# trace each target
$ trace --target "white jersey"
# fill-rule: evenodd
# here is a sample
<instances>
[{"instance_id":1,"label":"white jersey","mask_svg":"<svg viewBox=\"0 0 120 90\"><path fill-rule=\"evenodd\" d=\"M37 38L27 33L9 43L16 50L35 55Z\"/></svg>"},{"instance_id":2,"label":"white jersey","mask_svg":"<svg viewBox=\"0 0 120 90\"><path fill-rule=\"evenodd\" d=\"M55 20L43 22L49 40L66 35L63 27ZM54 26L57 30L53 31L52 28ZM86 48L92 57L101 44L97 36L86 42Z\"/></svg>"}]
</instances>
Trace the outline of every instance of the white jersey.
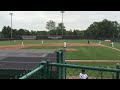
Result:
<instances>
[{"instance_id":1,"label":"white jersey","mask_svg":"<svg viewBox=\"0 0 120 90\"><path fill-rule=\"evenodd\" d=\"M113 45L113 42L110 44Z\"/></svg>"},{"instance_id":2,"label":"white jersey","mask_svg":"<svg viewBox=\"0 0 120 90\"><path fill-rule=\"evenodd\" d=\"M99 41L99 46L101 43L101 41Z\"/></svg>"},{"instance_id":3,"label":"white jersey","mask_svg":"<svg viewBox=\"0 0 120 90\"><path fill-rule=\"evenodd\" d=\"M24 46L23 41L21 45L22 46Z\"/></svg>"},{"instance_id":4,"label":"white jersey","mask_svg":"<svg viewBox=\"0 0 120 90\"><path fill-rule=\"evenodd\" d=\"M43 41L40 42L43 44Z\"/></svg>"},{"instance_id":5,"label":"white jersey","mask_svg":"<svg viewBox=\"0 0 120 90\"><path fill-rule=\"evenodd\" d=\"M112 47L114 47L113 42L111 43Z\"/></svg>"},{"instance_id":6,"label":"white jersey","mask_svg":"<svg viewBox=\"0 0 120 90\"><path fill-rule=\"evenodd\" d=\"M79 77L80 75L80 79L87 79L89 77L87 76L89 75L85 74L80 73Z\"/></svg>"},{"instance_id":7,"label":"white jersey","mask_svg":"<svg viewBox=\"0 0 120 90\"><path fill-rule=\"evenodd\" d=\"M65 41L64 43L64 47L67 47L67 45Z\"/></svg>"}]
</instances>

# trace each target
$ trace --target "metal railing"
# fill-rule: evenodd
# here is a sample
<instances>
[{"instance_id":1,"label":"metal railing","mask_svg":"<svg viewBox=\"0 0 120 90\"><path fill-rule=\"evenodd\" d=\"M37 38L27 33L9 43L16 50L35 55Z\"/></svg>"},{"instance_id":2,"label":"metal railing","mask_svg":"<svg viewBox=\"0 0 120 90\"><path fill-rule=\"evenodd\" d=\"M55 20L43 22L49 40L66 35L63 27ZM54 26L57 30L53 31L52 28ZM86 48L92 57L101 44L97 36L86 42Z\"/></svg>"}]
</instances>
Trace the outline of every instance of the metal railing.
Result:
<instances>
[{"instance_id":1,"label":"metal railing","mask_svg":"<svg viewBox=\"0 0 120 90\"><path fill-rule=\"evenodd\" d=\"M80 79L79 73L80 74L82 69L83 69L87 72L84 72L88 75L88 79L119 79L120 77L120 65L118 64L117 63L116 68L112 68L106 67L108 68L101 67L87 66L83 65L67 64L65 63L64 56L64 51L62 50L60 50L56 52L57 59L56 62L44 61L42 61L38 67L33 70L32 70L28 72L23 73L18 79Z\"/></svg>"},{"instance_id":2,"label":"metal railing","mask_svg":"<svg viewBox=\"0 0 120 90\"><path fill-rule=\"evenodd\" d=\"M86 70L86 74L87 74L89 78L87 79L119 79L120 75L120 67L118 64L116 69L112 68L95 67L91 66L75 65L71 64L67 64L55 63L43 61L40 66L41 67L39 67L32 71L20 78L21 79L30 79L30 76L34 76L34 74L35 74L39 71L43 73L38 75L40 76L38 77L42 77L37 79L81 79L79 78L79 74L83 68L84 69ZM40 71L43 67L44 73L41 71ZM33 79L36 78L35 76ZM57 68L62 68L60 69Z\"/></svg>"},{"instance_id":3,"label":"metal railing","mask_svg":"<svg viewBox=\"0 0 120 90\"><path fill-rule=\"evenodd\" d=\"M42 70L44 66L43 65L40 65L39 67L33 70L34 70L26 74L20 78L18 79L29 79L30 78L32 79L34 77L35 80L35 76L37 80L39 78L41 77L40 73L37 72L42 72ZM37 75L37 77L36 77L36 74L39 74L39 75ZM39 76L39 77L38 77Z\"/></svg>"}]
</instances>

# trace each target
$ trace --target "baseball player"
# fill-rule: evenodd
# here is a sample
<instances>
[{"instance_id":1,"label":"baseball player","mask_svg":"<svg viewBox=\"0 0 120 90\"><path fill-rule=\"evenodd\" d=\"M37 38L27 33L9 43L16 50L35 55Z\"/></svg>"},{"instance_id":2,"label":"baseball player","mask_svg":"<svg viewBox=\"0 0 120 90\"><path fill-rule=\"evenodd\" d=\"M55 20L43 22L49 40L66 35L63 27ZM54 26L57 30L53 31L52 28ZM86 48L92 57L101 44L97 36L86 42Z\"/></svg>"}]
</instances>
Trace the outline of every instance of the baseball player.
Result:
<instances>
[{"instance_id":1,"label":"baseball player","mask_svg":"<svg viewBox=\"0 0 120 90\"><path fill-rule=\"evenodd\" d=\"M111 46L114 48L113 42L112 41Z\"/></svg>"},{"instance_id":2,"label":"baseball player","mask_svg":"<svg viewBox=\"0 0 120 90\"><path fill-rule=\"evenodd\" d=\"M64 48L68 47L67 46L67 44L64 40Z\"/></svg>"},{"instance_id":3,"label":"baseball player","mask_svg":"<svg viewBox=\"0 0 120 90\"><path fill-rule=\"evenodd\" d=\"M101 43L101 41L99 41L99 46Z\"/></svg>"},{"instance_id":4,"label":"baseball player","mask_svg":"<svg viewBox=\"0 0 120 90\"><path fill-rule=\"evenodd\" d=\"M22 46L24 47L23 41L21 45Z\"/></svg>"},{"instance_id":5,"label":"baseball player","mask_svg":"<svg viewBox=\"0 0 120 90\"><path fill-rule=\"evenodd\" d=\"M43 41L40 42L43 44Z\"/></svg>"},{"instance_id":6,"label":"baseball player","mask_svg":"<svg viewBox=\"0 0 120 90\"><path fill-rule=\"evenodd\" d=\"M88 39L88 44L90 44L90 41Z\"/></svg>"}]
</instances>

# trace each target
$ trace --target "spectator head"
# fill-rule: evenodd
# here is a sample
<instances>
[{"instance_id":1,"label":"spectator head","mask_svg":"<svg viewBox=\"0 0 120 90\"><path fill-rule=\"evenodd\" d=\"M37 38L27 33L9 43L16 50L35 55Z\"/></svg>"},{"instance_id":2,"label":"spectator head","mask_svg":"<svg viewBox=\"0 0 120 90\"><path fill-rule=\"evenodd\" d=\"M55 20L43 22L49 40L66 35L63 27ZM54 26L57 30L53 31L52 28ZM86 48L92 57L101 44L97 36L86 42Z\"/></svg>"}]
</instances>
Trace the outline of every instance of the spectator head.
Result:
<instances>
[{"instance_id":1,"label":"spectator head","mask_svg":"<svg viewBox=\"0 0 120 90\"><path fill-rule=\"evenodd\" d=\"M85 69L82 69L82 73L85 74Z\"/></svg>"}]
</instances>

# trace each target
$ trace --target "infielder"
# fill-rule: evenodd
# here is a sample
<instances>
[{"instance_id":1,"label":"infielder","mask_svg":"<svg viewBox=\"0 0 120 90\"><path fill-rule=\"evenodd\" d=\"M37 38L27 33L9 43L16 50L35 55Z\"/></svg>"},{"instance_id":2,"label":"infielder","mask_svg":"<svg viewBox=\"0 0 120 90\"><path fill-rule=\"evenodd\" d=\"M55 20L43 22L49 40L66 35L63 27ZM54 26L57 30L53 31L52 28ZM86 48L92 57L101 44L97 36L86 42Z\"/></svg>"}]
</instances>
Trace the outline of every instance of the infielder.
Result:
<instances>
[{"instance_id":1,"label":"infielder","mask_svg":"<svg viewBox=\"0 0 120 90\"><path fill-rule=\"evenodd\" d=\"M111 46L114 48L113 42L112 41Z\"/></svg>"},{"instance_id":2,"label":"infielder","mask_svg":"<svg viewBox=\"0 0 120 90\"><path fill-rule=\"evenodd\" d=\"M90 41L88 39L88 44L90 44Z\"/></svg>"},{"instance_id":3,"label":"infielder","mask_svg":"<svg viewBox=\"0 0 120 90\"><path fill-rule=\"evenodd\" d=\"M40 42L43 44L43 41Z\"/></svg>"},{"instance_id":4,"label":"infielder","mask_svg":"<svg viewBox=\"0 0 120 90\"><path fill-rule=\"evenodd\" d=\"M67 44L64 40L64 48L68 47L67 46Z\"/></svg>"},{"instance_id":5,"label":"infielder","mask_svg":"<svg viewBox=\"0 0 120 90\"><path fill-rule=\"evenodd\" d=\"M23 41L21 45L22 46L24 47Z\"/></svg>"},{"instance_id":6,"label":"infielder","mask_svg":"<svg viewBox=\"0 0 120 90\"><path fill-rule=\"evenodd\" d=\"M101 43L101 41L99 41L99 46Z\"/></svg>"}]
</instances>

